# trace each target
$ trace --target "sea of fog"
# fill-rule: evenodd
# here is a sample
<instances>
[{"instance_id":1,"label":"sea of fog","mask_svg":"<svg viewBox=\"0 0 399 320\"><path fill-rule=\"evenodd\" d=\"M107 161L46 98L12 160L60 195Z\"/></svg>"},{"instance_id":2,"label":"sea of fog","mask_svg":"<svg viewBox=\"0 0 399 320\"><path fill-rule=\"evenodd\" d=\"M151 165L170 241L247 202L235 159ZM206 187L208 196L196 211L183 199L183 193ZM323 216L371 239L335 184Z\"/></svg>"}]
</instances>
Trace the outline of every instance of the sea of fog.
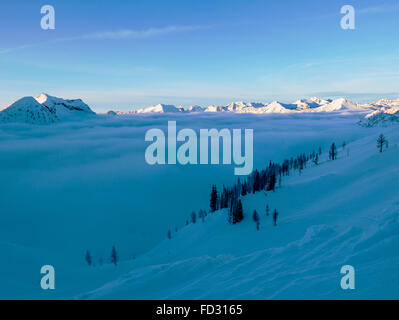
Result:
<instances>
[{"instance_id":1,"label":"sea of fog","mask_svg":"<svg viewBox=\"0 0 399 320\"><path fill-rule=\"evenodd\" d=\"M131 115L109 116L101 115L93 119L77 122L67 122L44 126L17 124L0 125L0 249L3 261L0 267L0 282L9 291L0 290L0 297L18 297L29 288L37 285L40 280L40 266L47 264L55 265L62 272L85 265L84 257L86 250L90 250L96 263L101 256L106 264L114 244L121 260L131 259L150 249L167 236L167 230L182 227L193 210L208 209L211 184L228 185L238 179L234 174L234 166L214 165L183 166L179 165L149 166L145 160L145 150L150 143L144 140L146 131L153 128L162 128L166 133L168 120L177 121L177 129L188 128L197 129L254 129L254 168L263 168L271 161L280 161L287 157L314 150L321 146L325 151L332 142L339 144L351 141L364 135L366 129L356 125L362 114L343 115L339 114L255 115L231 114L190 114L186 115Z\"/></svg>"}]
</instances>

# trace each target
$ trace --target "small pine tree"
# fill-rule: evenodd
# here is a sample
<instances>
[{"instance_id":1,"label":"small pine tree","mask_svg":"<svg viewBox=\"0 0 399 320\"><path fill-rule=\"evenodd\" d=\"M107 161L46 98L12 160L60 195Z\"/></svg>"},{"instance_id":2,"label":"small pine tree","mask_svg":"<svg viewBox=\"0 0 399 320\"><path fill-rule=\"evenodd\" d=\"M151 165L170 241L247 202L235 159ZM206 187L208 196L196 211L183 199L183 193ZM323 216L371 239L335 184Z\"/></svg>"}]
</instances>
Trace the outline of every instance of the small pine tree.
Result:
<instances>
[{"instance_id":1,"label":"small pine tree","mask_svg":"<svg viewBox=\"0 0 399 320\"><path fill-rule=\"evenodd\" d=\"M277 222L279 213L278 213L277 209L275 209L273 215L273 220L274 226L277 226Z\"/></svg>"},{"instance_id":2,"label":"small pine tree","mask_svg":"<svg viewBox=\"0 0 399 320\"><path fill-rule=\"evenodd\" d=\"M234 224L240 223L244 218L243 209L241 200L238 200L238 202L233 211L232 222Z\"/></svg>"},{"instance_id":3,"label":"small pine tree","mask_svg":"<svg viewBox=\"0 0 399 320\"><path fill-rule=\"evenodd\" d=\"M169 240L172 238L172 234L170 230L168 230L167 236Z\"/></svg>"},{"instance_id":4,"label":"small pine tree","mask_svg":"<svg viewBox=\"0 0 399 320\"><path fill-rule=\"evenodd\" d=\"M270 179L267 187L267 191L275 191L276 179L276 174L273 172L270 177Z\"/></svg>"},{"instance_id":5,"label":"small pine tree","mask_svg":"<svg viewBox=\"0 0 399 320\"><path fill-rule=\"evenodd\" d=\"M336 143L332 143L331 147L330 148L329 155L329 159L332 160L336 160L338 155L337 148L335 144Z\"/></svg>"},{"instance_id":6,"label":"small pine tree","mask_svg":"<svg viewBox=\"0 0 399 320\"><path fill-rule=\"evenodd\" d=\"M266 216L270 216L270 209L269 205L266 205Z\"/></svg>"},{"instance_id":7,"label":"small pine tree","mask_svg":"<svg viewBox=\"0 0 399 320\"><path fill-rule=\"evenodd\" d=\"M319 156L317 153L313 159L313 163L316 165L320 164L319 163Z\"/></svg>"},{"instance_id":8,"label":"small pine tree","mask_svg":"<svg viewBox=\"0 0 399 320\"><path fill-rule=\"evenodd\" d=\"M195 212L193 211L191 214L190 219L191 217L191 222L194 224L196 224L197 218L197 216Z\"/></svg>"},{"instance_id":9,"label":"small pine tree","mask_svg":"<svg viewBox=\"0 0 399 320\"><path fill-rule=\"evenodd\" d=\"M377 140L377 147L380 153L382 153L385 145L386 148L388 148L388 142L384 135L382 134L381 133Z\"/></svg>"},{"instance_id":10,"label":"small pine tree","mask_svg":"<svg viewBox=\"0 0 399 320\"><path fill-rule=\"evenodd\" d=\"M242 196L246 196L247 194L247 189L246 184L244 184L242 185L241 194Z\"/></svg>"},{"instance_id":11,"label":"small pine tree","mask_svg":"<svg viewBox=\"0 0 399 320\"><path fill-rule=\"evenodd\" d=\"M256 225L256 228L259 232L260 224L260 220L259 215L256 210L254 210L253 215L253 221L254 221Z\"/></svg>"},{"instance_id":12,"label":"small pine tree","mask_svg":"<svg viewBox=\"0 0 399 320\"><path fill-rule=\"evenodd\" d=\"M92 264L92 257L88 249L86 252L85 259L88 265L91 266Z\"/></svg>"},{"instance_id":13,"label":"small pine tree","mask_svg":"<svg viewBox=\"0 0 399 320\"><path fill-rule=\"evenodd\" d=\"M216 185L213 185L212 188L210 203L210 210L211 212L215 212L217 210L217 206L218 196Z\"/></svg>"},{"instance_id":14,"label":"small pine tree","mask_svg":"<svg viewBox=\"0 0 399 320\"><path fill-rule=\"evenodd\" d=\"M205 210L200 209L198 216L200 220L201 219L203 223L205 222L206 212Z\"/></svg>"},{"instance_id":15,"label":"small pine tree","mask_svg":"<svg viewBox=\"0 0 399 320\"><path fill-rule=\"evenodd\" d=\"M111 256L111 263L112 263L116 266L117 266L119 258L118 260L118 257L117 252L115 246L112 247Z\"/></svg>"}]
</instances>

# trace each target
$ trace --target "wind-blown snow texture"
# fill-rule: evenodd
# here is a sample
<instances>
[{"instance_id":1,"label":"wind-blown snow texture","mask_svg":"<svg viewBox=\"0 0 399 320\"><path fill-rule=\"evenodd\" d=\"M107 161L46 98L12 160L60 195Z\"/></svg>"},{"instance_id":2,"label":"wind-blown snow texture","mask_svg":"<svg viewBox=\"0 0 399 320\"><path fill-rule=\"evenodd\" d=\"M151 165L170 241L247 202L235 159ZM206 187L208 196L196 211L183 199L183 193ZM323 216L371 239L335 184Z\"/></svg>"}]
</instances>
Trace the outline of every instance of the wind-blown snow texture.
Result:
<instances>
[{"instance_id":1,"label":"wind-blown snow texture","mask_svg":"<svg viewBox=\"0 0 399 320\"><path fill-rule=\"evenodd\" d=\"M0 298L78 299L211 298L225 299L362 298L398 298L399 234L398 170L399 134L397 125L365 127L357 125L364 117L364 112L334 113L247 114L198 112L195 116L180 112L166 115L145 114L84 117L79 121L58 122L45 126L34 126L24 123L8 123L0 125L0 196L0 249L3 255L0 270ZM146 130L156 127L166 130L167 120L176 120L178 128L254 128L254 167L263 169L270 160L275 161L323 147L324 155L319 166L306 169L301 176L295 175L283 180L282 188L267 197L262 193L245 197L243 203L246 218L243 223L235 226L227 225L226 212L218 212L195 225L183 226L191 211L208 208L211 185L233 184L236 178L231 166L148 166L144 159ZM345 263L356 267L356 290L347 292L340 289L340 269ZM40 266L52 264L56 270L56 291L40 290ZM339 145L347 141L346 150L339 149L339 160L332 162L325 159L328 147L333 140ZM275 228L264 213L266 203L280 211L279 227ZM382 154L377 153L376 139L382 131L388 139L391 147ZM114 244L122 260L118 268L109 264L109 257ZM257 233L251 217L254 208L261 214L261 230ZM83 258L87 248L91 251L96 267L88 267ZM28 104L42 113L44 105L27 99ZM176 225L180 231L172 233L172 240L165 240L167 229L173 230ZM104 266L98 266L99 257L104 258Z\"/></svg>"}]
</instances>

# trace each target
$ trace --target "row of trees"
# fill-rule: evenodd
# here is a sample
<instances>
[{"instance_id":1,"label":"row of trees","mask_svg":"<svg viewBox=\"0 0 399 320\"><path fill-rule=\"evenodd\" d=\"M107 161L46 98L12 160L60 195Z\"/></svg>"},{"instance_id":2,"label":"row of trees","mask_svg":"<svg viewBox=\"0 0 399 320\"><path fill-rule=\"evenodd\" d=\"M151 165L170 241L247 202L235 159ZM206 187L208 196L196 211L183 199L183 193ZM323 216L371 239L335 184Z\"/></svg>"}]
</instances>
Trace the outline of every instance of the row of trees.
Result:
<instances>
[{"instance_id":1,"label":"row of trees","mask_svg":"<svg viewBox=\"0 0 399 320\"><path fill-rule=\"evenodd\" d=\"M260 228L260 223L261 219L260 216L256 210L254 210L252 218L256 225L256 228L259 232ZM277 226L277 222L279 214L277 210L278 209L274 209L273 214L273 225L276 226ZM266 205L266 217L269 217L270 215L270 209L268 205Z\"/></svg>"},{"instance_id":2,"label":"row of trees","mask_svg":"<svg viewBox=\"0 0 399 320\"><path fill-rule=\"evenodd\" d=\"M254 194L258 192L274 192L276 188L281 186L282 181L282 177L290 175L292 171L298 171L299 173L308 166L309 161L312 161L318 165L319 157L322 153L322 149L320 147L318 152L314 151L308 155L304 153L289 159L284 160L281 164L272 162L270 161L268 166L262 170L256 170L243 181L242 182L239 178L236 184L231 187L224 187L219 193L215 184L214 186L213 184L210 196L210 212L214 212L221 209L229 209L228 218L229 223L235 224L241 222L244 218L244 212L240 198L250 193Z\"/></svg>"},{"instance_id":3,"label":"row of trees","mask_svg":"<svg viewBox=\"0 0 399 320\"><path fill-rule=\"evenodd\" d=\"M309 154L303 153L285 160L281 163L275 163L270 161L267 167L262 170L255 170L242 182L239 178L236 184L231 187L223 186L222 190L219 192L216 185L212 185L211 195L210 193L209 214L221 209L228 209L228 222L232 224L240 223L244 218L244 212L241 197L251 193L254 194L258 192L274 192L276 188L281 187L283 177L289 176L294 172L301 174L311 161L314 165L318 165L323 152L320 146L317 151L314 151ZM201 209L198 213L192 212L189 220L185 221L187 226L190 220L194 225L199 218L204 222L208 212ZM338 149L335 143L332 143L329 149L329 159L335 161L338 156ZM256 224L258 231L260 227L260 219L259 214L255 211L252 216ZM277 227L277 222L279 214L276 208L273 213L273 225ZM167 235L170 240L172 237L172 232L169 230ZM270 210L267 205L267 216L270 216ZM345 149L347 143L343 141L342 148Z\"/></svg>"},{"instance_id":4,"label":"row of trees","mask_svg":"<svg viewBox=\"0 0 399 320\"><path fill-rule=\"evenodd\" d=\"M197 214L194 210L192 213L191 212L189 219L186 220L186 225L189 225L190 223L195 224L199 221L205 222L205 219L208 214L206 210L200 209ZM167 238L170 239L172 238L172 234L171 230L168 230L167 234ZM178 228L176 226L175 228L175 232L178 232Z\"/></svg>"},{"instance_id":5,"label":"row of trees","mask_svg":"<svg viewBox=\"0 0 399 320\"><path fill-rule=\"evenodd\" d=\"M119 259L115 246L113 246L111 252L110 259L110 263L115 264L113 265L117 266ZM92 255L88 249L86 252L85 259L86 263L90 266L94 265L93 264L93 259ZM98 261L99 265L102 265L103 263L103 259L101 256Z\"/></svg>"},{"instance_id":6,"label":"row of trees","mask_svg":"<svg viewBox=\"0 0 399 320\"><path fill-rule=\"evenodd\" d=\"M229 188L223 186L222 190L218 192L216 185L212 185L210 200L210 208L209 212L214 212L221 209L229 209L228 214L228 219L229 223L236 224L240 222L244 219L244 211L240 197L245 196L250 193L275 191L276 188L281 186L282 181L282 177L290 175L292 171L296 171L300 173L308 166L309 160L315 165L319 165L320 157L322 154L322 149L321 147L309 154L304 153L297 156L286 159L280 164L274 163L270 161L268 167L260 171L256 170L242 182L239 178L237 183ZM330 146L328 154L329 160L334 161L338 159L338 147L334 141ZM382 153L384 148L388 148L388 141L382 133L377 140L377 149ZM200 210L198 217L203 221L208 213L204 210ZM197 220L197 215L194 211L190 217L191 222L195 224ZM254 212L253 219L257 225L261 222L256 218L260 215ZM276 209L277 214L273 213L273 217L276 217L273 224L277 225L278 213ZM345 150L347 144L343 141L341 149ZM168 238L171 239L171 232L168 230ZM189 224L188 219L185 224Z\"/></svg>"}]
</instances>

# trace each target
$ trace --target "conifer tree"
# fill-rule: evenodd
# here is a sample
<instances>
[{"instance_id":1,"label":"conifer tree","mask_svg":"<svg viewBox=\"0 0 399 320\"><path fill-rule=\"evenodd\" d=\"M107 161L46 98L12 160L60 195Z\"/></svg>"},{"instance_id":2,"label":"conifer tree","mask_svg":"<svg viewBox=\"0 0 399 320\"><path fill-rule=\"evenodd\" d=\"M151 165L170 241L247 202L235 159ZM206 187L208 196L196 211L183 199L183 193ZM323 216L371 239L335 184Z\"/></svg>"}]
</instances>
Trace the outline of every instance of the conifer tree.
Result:
<instances>
[{"instance_id":1,"label":"conifer tree","mask_svg":"<svg viewBox=\"0 0 399 320\"><path fill-rule=\"evenodd\" d=\"M232 223L235 224L240 223L244 218L243 209L241 200L238 200L238 201L233 211Z\"/></svg>"},{"instance_id":2,"label":"conifer tree","mask_svg":"<svg viewBox=\"0 0 399 320\"><path fill-rule=\"evenodd\" d=\"M319 163L319 156L320 155L316 154L313 159L313 163L316 165L320 164Z\"/></svg>"},{"instance_id":3,"label":"conifer tree","mask_svg":"<svg viewBox=\"0 0 399 320\"><path fill-rule=\"evenodd\" d=\"M259 232L260 224L260 220L259 215L256 210L254 210L253 215L253 219L256 225L256 228Z\"/></svg>"},{"instance_id":4,"label":"conifer tree","mask_svg":"<svg viewBox=\"0 0 399 320\"><path fill-rule=\"evenodd\" d=\"M384 145L387 149L388 146L388 142L384 135L382 134L381 133L377 140L377 147L380 153L384 152L383 151Z\"/></svg>"},{"instance_id":5,"label":"conifer tree","mask_svg":"<svg viewBox=\"0 0 399 320\"><path fill-rule=\"evenodd\" d=\"M332 160L336 160L337 158L338 153L337 150L335 143L332 143L331 147L330 148L329 155L329 159Z\"/></svg>"},{"instance_id":6,"label":"conifer tree","mask_svg":"<svg viewBox=\"0 0 399 320\"><path fill-rule=\"evenodd\" d=\"M276 179L276 174L273 172L270 177L270 179L267 187L267 191L275 191Z\"/></svg>"},{"instance_id":7,"label":"conifer tree","mask_svg":"<svg viewBox=\"0 0 399 320\"><path fill-rule=\"evenodd\" d=\"M200 209L198 217L203 221L201 222L205 222L206 212L205 210Z\"/></svg>"},{"instance_id":8,"label":"conifer tree","mask_svg":"<svg viewBox=\"0 0 399 320\"><path fill-rule=\"evenodd\" d=\"M91 266L92 264L92 257L88 249L86 252L85 259L88 265Z\"/></svg>"},{"instance_id":9,"label":"conifer tree","mask_svg":"<svg viewBox=\"0 0 399 320\"><path fill-rule=\"evenodd\" d=\"M191 217L191 222L194 224L196 224L197 218L197 216L195 212L193 211L191 214L190 219Z\"/></svg>"},{"instance_id":10,"label":"conifer tree","mask_svg":"<svg viewBox=\"0 0 399 320\"><path fill-rule=\"evenodd\" d=\"M118 257L117 252L115 246L112 247L111 256L111 263L113 263L116 267L118 263Z\"/></svg>"},{"instance_id":11,"label":"conifer tree","mask_svg":"<svg viewBox=\"0 0 399 320\"><path fill-rule=\"evenodd\" d=\"M247 186L245 182L242 186L241 193L242 196L246 196L247 194Z\"/></svg>"},{"instance_id":12,"label":"conifer tree","mask_svg":"<svg viewBox=\"0 0 399 320\"><path fill-rule=\"evenodd\" d=\"M210 203L210 210L211 212L215 212L217 209L217 203L218 197L216 185L213 185L212 188Z\"/></svg>"},{"instance_id":13,"label":"conifer tree","mask_svg":"<svg viewBox=\"0 0 399 320\"><path fill-rule=\"evenodd\" d=\"M277 226L278 214L279 216L277 209L275 209L273 215L273 220L274 226Z\"/></svg>"}]
</instances>

